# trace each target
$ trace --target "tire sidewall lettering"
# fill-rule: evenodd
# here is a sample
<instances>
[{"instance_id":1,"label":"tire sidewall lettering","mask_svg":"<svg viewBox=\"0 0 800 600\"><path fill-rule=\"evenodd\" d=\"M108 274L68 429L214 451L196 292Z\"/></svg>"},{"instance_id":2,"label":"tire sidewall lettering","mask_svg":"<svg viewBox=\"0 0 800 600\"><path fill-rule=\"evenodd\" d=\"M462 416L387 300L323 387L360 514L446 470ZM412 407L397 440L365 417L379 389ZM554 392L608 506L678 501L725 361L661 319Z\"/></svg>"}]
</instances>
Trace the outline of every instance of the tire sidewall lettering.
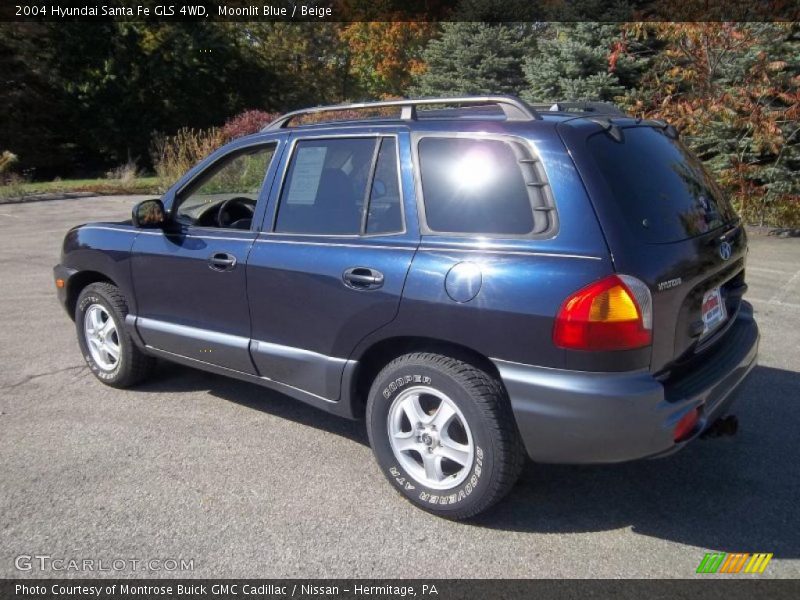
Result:
<instances>
[{"instance_id":1,"label":"tire sidewall lettering","mask_svg":"<svg viewBox=\"0 0 800 600\"><path fill-rule=\"evenodd\" d=\"M479 485L484 468L484 451L480 446L476 446L475 459L470 476L459 486L452 489L434 490L426 487L416 481L398 464L391 465L387 471L390 479L397 485L400 490L406 493L414 493L419 501L431 504L446 505L455 505L469 498Z\"/></svg>"},{"instance_id":2,"label":"tire sidewall lettering","mask_svg":"<svg viewBox=\"0 0 800 600\"><path fill-rule=\"evenodd\" d=\"M393 380L383 389L382 394L384 398L388 400L395 392L407 385L414 383L429 385L431 385L432 381L430 377L417 374L412 375L407 375L400 377L398 377Z\"/></svg>"}]
</instances>

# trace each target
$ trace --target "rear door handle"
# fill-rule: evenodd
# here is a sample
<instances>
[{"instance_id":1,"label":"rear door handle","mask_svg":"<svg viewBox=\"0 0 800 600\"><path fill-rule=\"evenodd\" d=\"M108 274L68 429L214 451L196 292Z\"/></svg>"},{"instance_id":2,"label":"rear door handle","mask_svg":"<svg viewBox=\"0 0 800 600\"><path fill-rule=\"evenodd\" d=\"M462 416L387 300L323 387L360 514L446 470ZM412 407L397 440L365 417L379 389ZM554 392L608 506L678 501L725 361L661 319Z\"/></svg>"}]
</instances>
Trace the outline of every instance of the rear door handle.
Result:
<instances>
[{"instance_id":1,"label":"rear door handle","mask_svg":"<svg viewBox=\"0 0 800 600\"><path fill-rule=\"evenodd\" d=\"M237 260L233 255L223 252L212 254L212 256L208 259L209 268L216 271L229 271L236 267Z\"/></svg>"},{"instance_id":2,"label":"rear door handle","mask_svg":"<svg viewBox=\"0 0 800 600\"><path fill-rule=\"evenodd\" d=\"M353 289L360 290L369 290L381 288L384 282L384 277L382 273L374 269L365 267L355 267L345 270L342 276L345 285Z\"/></svg>"}]
</instances>

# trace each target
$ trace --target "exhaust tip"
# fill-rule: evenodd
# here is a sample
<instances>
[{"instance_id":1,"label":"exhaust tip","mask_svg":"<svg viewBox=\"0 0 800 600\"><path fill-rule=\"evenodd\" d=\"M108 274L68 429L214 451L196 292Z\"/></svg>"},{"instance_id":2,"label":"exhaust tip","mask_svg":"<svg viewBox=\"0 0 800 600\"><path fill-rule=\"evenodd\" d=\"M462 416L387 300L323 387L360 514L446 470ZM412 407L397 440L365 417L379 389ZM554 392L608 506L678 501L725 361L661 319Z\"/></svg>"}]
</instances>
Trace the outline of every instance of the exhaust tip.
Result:
<instances>
[{"instance_id":1,"label":"exhaust tip","mask_svg":"<svg viewBox=\"0 0 800 600\"><path fill-rule=\"evenodd\" d=\"M709 439L734 436L738 431L738 418L734 415L728 415L718 419L707 428L703 433L701 437L705 439Z\"/></svg>"}]
</instances>

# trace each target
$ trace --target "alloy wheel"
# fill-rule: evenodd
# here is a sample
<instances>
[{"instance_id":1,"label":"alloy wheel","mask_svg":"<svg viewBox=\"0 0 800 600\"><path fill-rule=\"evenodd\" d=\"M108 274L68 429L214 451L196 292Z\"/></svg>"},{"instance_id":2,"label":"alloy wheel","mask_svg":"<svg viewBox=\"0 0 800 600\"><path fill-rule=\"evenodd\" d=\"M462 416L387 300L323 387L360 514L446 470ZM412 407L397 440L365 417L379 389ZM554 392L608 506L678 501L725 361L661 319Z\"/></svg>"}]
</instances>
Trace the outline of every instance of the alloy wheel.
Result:
<instances>
[{"instance_id":1,"label":"alloy wheel","mask_svg":"<svg viewBox=\"0 0 800 600\"><path fill-rule=\"evenodd\" d=\"M390 407L387 424L391 447L395 457L409 474L419 483L433 489L449 489L463 482L471 470L474 459L474 442L468 423L458 406L443 392L428 386L416 386L405 390L397 396Z\"/></svg>"}]
</instances>

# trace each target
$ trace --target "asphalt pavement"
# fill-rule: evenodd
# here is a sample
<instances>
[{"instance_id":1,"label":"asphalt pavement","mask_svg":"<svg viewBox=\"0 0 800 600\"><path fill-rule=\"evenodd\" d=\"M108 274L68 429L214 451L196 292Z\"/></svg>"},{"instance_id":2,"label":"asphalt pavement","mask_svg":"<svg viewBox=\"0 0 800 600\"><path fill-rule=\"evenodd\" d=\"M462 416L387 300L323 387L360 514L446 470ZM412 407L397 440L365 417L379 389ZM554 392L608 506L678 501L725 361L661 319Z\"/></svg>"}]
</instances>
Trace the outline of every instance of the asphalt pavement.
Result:
<instances>
[{"instance_id":1,"label":"asphalt pavement","mask_svg":"<svg viewBox=\"0 0 800 600\"><path fill-rule=\"evenodd\" d=\"M127 219L134 197L105 197L0 206L0 577L91 576L93 572L55 571L56 559L92 560L112 569L94 575L222 577L550 577L691 577L706 552L769 552L775 557L760 577L800 577L800 443L800 239L752 236L746 277L762 334L760 364L744 384L736 408L741 430L735 438L697 442L669 458L602 467L528 465L512 494L489 513L467 523L451 523L419 511L396 494L374 464L362 423L340 419L254 385L163 363L152 381L125 392L103 386L88 372L78 350L74 326L56 300L51 268L57 262L62 238L68 227L87 221Z\"/></svg>"}]
</instances>

